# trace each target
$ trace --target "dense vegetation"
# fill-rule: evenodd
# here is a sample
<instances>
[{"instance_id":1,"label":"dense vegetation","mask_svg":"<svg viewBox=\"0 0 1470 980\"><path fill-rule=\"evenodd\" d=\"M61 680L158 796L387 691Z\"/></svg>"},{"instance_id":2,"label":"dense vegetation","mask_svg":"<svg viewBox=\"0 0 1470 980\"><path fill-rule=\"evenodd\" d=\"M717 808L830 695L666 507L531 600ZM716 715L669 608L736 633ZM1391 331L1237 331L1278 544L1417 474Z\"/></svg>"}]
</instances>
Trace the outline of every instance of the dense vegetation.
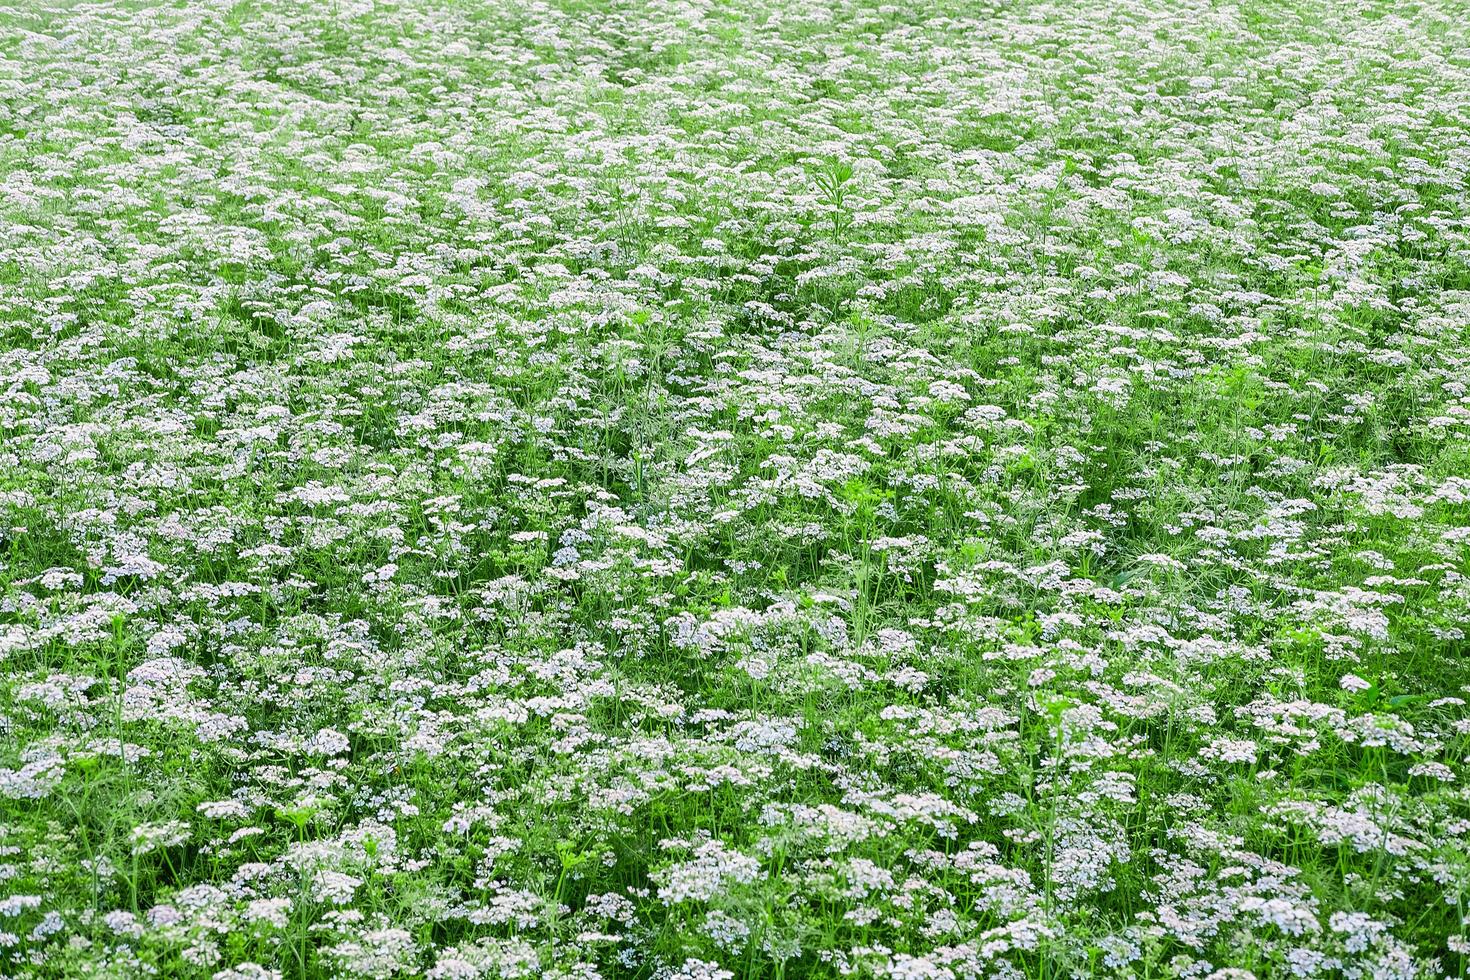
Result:
<instances>
[{"instance_id":1,"label":"dense vegetation","mask_svg":"<svg viewBox=\"0 0 1470 980\"><path fill-rule=\"evenodd\" d=\"M894 978L1403 978L1464 976L1470 960L1470 687L1470 10L1460 3L1207 0L826 0L50 2L0 9L0 975L33 978Z\"/></svg>"}]
</instances>

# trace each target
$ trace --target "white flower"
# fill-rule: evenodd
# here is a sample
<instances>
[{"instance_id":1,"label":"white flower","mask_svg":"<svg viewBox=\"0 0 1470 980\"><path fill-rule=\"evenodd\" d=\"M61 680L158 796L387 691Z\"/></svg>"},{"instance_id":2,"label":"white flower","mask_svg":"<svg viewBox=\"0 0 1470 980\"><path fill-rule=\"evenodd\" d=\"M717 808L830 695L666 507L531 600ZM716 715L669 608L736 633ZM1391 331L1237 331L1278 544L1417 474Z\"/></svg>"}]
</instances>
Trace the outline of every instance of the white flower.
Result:
<instances>
[{"instance_id":1,"label":"white flower","mask_svg":"<svg viewBox=\"0 0 1470 980\"><path fill-rule=\"evenodd\" d=\"M246 961L229 968L221 970L213 974L213 980L283 980L283 975L281 971L252 962Z\"/></svg>"},{"instance_id":2,"label":"white flower","mask_svg":"<svg viewBox=\"0 0 1470 980\"><path fill-rule=\"evenodd\" d=\"M249 814L249 808L243 803L237 800L223 800L221 801L206 801L197 805L196 810L207 818L214 819L245 819Z\"/></svg>"},{"instance_id":3,"label":"white flower","mask_svg":"<svg viewBox=\"0 0 1470 980\"><path fill-rule=\"evenodd\" d=\"M1258 757L1258 745L1254 742L1240 739L1218 738L1199 750L1200 757L1227 763L1241 763L1254 764Z\"/></svg>"},{"instance_id":4,"label":"white flower","mask_svg":"<svg viewBox=\"0 0 1470 980\"><path fill-rule=\"evenodd\" d=\"M717 963L689 958L676 970L668 976L668 980L733 980L734 975L731 971L721 968Z\"/></svg>"},{"instance_id":5,"label":"white flower","mask_svg":"<svg viewBox=\"0 0 1470 980\"><path fill-rule=\"evenodd\" d=\"M310 755L336 756L347 752L350 747L350 741L347 736L332 728L325 728L318 731L310 738L306 740L302 747L304 753Z\"/></svg>"},{"instance_id":6,"label":"white flower","mask_svg":"<svg viewBox=\"0 0 1470 980\"><path fill-rule=\"evenodd\" d=\"M318 901L335 905L344 905L351 902L357 888L363 884L362 879L330 869L320 869L313 875L312 884L313 897Z\"/></svg>"},{"instance_id":7,"label":"white flower","mask_svg":"<svg viewBox=\"0 0 1470 980\"><path fill-rule=\"evenodd\" d=\"M109 929L118 934L135 938L141 937L144 932L143 927L132 912L121 910L115 910L105 914L103 920Z\"/></svg>"},{"instance_id":8,"label":"white flower","mask_svg":"<svg viewBox=\"0 0 1470 980\"><path fill-rule=\"evenodd\" d=\"M728 848L721 841L710 841L696 848L692 860L668 868L663 873L664 885L658 889L658 897L666 904L674 904L685 901L707 901L721 892L728 883L752 883L760 871L759 860Z\"/></svg>"},{"instance_id":9,"label":"white flower","mask_svg":"<svg viewBox=\"0 0 1470 980\"><path fill-rule=\"evenodd\" d=\"M289 898L266 898L249 901L242 917L249 922L266 924L278 929L287 927L292 903Z\"/></svg>"}]
</instances>

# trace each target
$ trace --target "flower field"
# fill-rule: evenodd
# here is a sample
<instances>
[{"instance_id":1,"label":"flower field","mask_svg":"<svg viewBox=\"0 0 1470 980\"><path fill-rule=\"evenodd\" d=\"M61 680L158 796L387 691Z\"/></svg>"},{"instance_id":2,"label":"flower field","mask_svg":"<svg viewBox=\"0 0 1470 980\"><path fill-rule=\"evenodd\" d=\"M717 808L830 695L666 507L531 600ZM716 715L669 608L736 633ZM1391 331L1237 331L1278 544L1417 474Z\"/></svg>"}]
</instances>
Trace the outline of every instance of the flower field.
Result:
<instances>
[{"instance_id":1,"label":"flower field","mask_svg":"<svg viewBox=\"0 0 1470 980\"><path fill-rule=\"evenodd\" d=\"M0 11L0 976L22 978L730 980L1409 979L1466 977L1470 950L1470 9L1456 0L915 0L321 0L14 0Z\"/></svg>"}]
</instances>

